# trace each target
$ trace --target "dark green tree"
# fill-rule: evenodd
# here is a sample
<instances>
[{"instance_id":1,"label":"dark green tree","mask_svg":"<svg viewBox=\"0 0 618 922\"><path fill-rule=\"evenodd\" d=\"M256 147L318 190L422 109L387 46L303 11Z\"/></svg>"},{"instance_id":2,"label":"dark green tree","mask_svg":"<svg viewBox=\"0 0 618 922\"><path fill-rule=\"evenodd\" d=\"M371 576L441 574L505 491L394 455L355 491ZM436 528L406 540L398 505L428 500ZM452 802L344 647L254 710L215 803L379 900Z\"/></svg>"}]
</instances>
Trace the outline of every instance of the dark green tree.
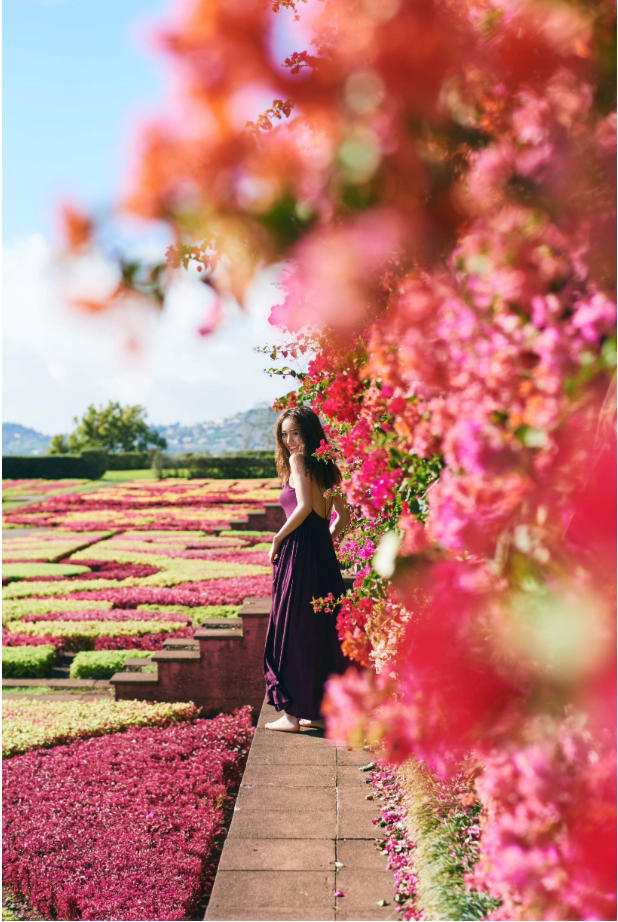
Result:
<instances>
[{"instance_id":1,"label":"dark green tree","mask_svg":"<svg viewBox=\"0 0 618 922\"><path fill-rule=\"evenodd\" d=\"M106 407L96 408L92 403L81 418L74 417L75 430L66 437L59 435L53 437L47 450L48 454L78 453L85 450L99 450L111 453L137 451L146 451L150 448L167 448L167 441L147 425L145 408L139 405L123 406L119 403L111 401Z\"/></svg>"}]
</instances>

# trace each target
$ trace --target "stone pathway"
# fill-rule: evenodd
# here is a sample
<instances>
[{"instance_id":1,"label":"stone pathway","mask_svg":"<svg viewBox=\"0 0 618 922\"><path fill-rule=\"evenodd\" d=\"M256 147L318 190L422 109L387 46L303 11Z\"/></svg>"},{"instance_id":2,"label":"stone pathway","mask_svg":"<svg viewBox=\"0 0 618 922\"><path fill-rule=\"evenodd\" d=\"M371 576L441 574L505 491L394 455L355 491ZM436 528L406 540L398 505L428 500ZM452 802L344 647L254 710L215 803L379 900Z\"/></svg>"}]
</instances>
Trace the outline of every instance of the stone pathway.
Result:
<instances>
[{"instance_id":1,"label":"stone pathway","mask_svg":"<svg viewBox=\"0 0 618 922\"><path fill-rule=\"evenodd\" d=\"M301 731L298 735L267 731L263 725L276 714L273 708L263 705L229 832L224 846L205 920L271 920L315 920L385 920L397 918L393 873L386 869L386 858L374 847L376 829L371 820L379 817L379 803L365 799L370 789L359 767L371 762L371 754L361 749L334 746L317 731ZM386 900L387 907L378 907L379 900ZM336 890L344 895L335 898ZM343 864L337 871L335 862Z\"/></svg>"}]
</instances>

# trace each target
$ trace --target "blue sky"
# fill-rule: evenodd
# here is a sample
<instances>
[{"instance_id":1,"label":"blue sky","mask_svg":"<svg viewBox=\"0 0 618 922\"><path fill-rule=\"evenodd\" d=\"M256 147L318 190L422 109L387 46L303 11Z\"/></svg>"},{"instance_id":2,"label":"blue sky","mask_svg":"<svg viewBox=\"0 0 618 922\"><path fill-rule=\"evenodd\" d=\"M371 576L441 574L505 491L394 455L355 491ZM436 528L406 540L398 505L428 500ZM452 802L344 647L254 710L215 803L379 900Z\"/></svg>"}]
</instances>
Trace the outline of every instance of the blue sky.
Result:
<instances>
[{"instance_id":1,"label":"blue sky","mask_svg":"<svg viewBox=\"0 0 618 922\"><path fill-rule=\"evenodd\" d=\"M151 0L4 0L3 9L3 132L3 228L5 243L34 232L53 233L53 203L66 192L94 207L109 201L118 186L132 114L155 109L164 94L165 63L139 45L139 24L160 21L170 7L169 1Z\"/></svg>"},{"instance_id":2,"label":"blue sky","mask_svg":"<svg viewBox=\"0 0 618 922\"><path fill-rule=\"evenodd\" d=\"M165 97L166 62L145 46L145 29L167 19L174 0L4 0L3 185L3 358L3 420L21 423L47 433L67 431L89 403L103 404L111 399L146 405L152 423L193 422L221 418L275 397L287 388L280 379L270 379L263 373L264 361L251 348L277 339L267 321L269 306L281 296L275 289L276 272L256 281L247 316L232 308L218 332L202 340L196 333L206 308L191 289L182 289L161 319L99 318L95 321L74 315L63 302L54 275L55 204L66 196L97 211L111 205L126 171L128 143L136 117L161 111ZM138 327L143 343L139 354L127 352L126 343Z\"/></svg>"}]
</instances>

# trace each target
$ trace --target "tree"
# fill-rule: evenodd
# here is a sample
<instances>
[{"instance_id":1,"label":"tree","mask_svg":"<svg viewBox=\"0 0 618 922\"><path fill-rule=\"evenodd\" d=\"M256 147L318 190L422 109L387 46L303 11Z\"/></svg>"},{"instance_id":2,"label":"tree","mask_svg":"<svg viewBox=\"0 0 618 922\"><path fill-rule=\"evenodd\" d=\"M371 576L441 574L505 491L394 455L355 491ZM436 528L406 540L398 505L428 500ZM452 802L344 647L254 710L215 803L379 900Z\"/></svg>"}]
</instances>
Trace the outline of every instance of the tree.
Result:
<instances>
[{"instance_id":1,"label":"tree","mask_svg":"<svg viewBox=\"0 0 618 922\"><path fill-rule=\"evenodd\" d=\"M75 416L76 429L66 438L60 434L53 437L47 450L49 454L77 453L86 450L100 450L112 453L124 451L145 451L152 447L157 448L167 448L167 441L154 430L148 427L145 408L139 405L123 406L119 403L111 401L106 407L96 408L92 403L80 419Z\"/></svg>"}]
</instances>

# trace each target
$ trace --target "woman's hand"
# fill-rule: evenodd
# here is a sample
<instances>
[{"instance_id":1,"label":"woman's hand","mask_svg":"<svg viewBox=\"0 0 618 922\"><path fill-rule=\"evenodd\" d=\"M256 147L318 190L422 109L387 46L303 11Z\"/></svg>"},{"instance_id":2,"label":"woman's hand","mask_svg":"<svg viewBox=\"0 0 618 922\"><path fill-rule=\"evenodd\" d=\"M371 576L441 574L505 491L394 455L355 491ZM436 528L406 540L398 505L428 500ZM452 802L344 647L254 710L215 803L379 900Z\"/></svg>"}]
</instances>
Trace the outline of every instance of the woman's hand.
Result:
<instances>
[{"instance_id":1,"label":"woman's hand","mask_svg":"<svg viewBox=\"0 0 618 922\"><path fill-rule=\"evenodd\" d=\"M280 543L281 543L279 538L275 537L273 539L271 548L269 552L269 559L272 565L278 559L278 555Z\"/></svg>"}]
</instances>

